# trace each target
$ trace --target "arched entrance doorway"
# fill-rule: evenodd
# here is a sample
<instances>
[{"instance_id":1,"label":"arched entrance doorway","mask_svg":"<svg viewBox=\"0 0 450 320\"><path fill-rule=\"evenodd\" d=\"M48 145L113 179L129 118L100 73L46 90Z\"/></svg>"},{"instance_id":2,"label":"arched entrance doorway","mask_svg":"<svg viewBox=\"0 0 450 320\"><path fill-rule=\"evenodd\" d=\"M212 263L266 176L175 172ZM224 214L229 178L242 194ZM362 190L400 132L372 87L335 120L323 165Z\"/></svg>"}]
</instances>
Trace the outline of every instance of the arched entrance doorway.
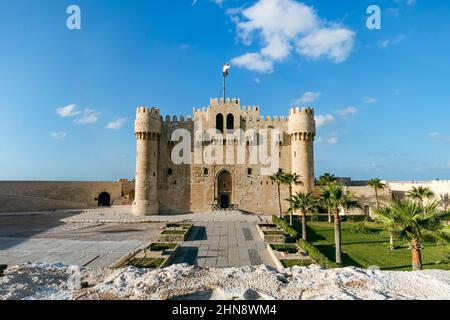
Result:
<instances>
[{"instance_id":1,"label":"arched entrance doorway","mask_svg":"<svg viewBox=\"0 0 450 320\"><path fill-rule=\"evenodd\" d=\"M101 192L98 198L98 206L101 207L108 207L110 206L110 202L111 198L110 199L110 194L106 192Z\"/></svg>"},{"instance_id":2,"label":"arched entrance doorway","mask_svg":"<svg viewBox=\"0 0 450 320\"><path fill-rule=\"evenodd\" d=\"M231 174L227 171L222 171L218 176L217 180L217 184L218 196L217 194L218 203L222 209L228 209L231 203L232 189L232 178Z\"/></svg>"}]
</instances>

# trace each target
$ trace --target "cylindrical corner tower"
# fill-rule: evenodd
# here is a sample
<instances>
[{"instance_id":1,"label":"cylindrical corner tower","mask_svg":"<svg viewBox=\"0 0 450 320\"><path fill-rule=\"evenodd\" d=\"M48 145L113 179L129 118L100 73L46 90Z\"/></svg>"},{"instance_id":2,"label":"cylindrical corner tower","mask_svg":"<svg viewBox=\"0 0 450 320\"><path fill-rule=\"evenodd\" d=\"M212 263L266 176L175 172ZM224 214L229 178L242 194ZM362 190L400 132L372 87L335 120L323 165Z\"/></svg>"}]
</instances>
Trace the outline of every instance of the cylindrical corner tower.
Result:
<instances>
[{"instance_id":1,"label":"cylindrical corner tower","mask_svg":"<svg viewBox=\"0 0 450 320\"><path fill-rule=\"evenodd\" d=\"M132 208L132 213L138 216L151 215L155 215L159 214L158 190L158 170L159 144L162 121L159 111L156 107L151 109L143 107L137 107L135 126L135 134L137 142L136 165L135 192L135 197Z\"/></svg>"},{"instance_id":2,"label":"cylindrical corner tower","mask_svg":"<svg viewBox=\"0 0 450 320\"><path fill-rule=\"evenodd\" d=\"M294 192L304 191L308 192L312 192L315 184L314 169L314 140L316 133L316 128L314 116L314 110L310 108L291 108L289 116L289 133L291 140L291 169L292 173L297 173L300 177L304 185L294 186Z\"/></svg>"}]
</instances>

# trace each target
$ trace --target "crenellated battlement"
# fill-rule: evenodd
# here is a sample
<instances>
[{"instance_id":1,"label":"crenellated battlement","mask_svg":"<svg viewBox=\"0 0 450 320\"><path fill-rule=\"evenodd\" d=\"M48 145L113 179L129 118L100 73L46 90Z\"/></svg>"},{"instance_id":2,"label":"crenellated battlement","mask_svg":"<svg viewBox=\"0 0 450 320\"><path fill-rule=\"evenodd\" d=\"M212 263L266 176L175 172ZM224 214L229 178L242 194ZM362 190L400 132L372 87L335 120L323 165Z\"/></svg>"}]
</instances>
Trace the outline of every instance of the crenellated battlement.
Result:
<instances>
[{"instance_id":1,"label":"crenellated battlement","mask_svg":"<svg viewBox=\"0 0 450 320\"><path fill-rule=\"evenodd\" d=\"M139 114L148 114L158 116L160 116L160 109L155 107L150 108L141 106L139 108L138 106L136 113Z\"/></svg>"},{"instance_id":2,"label":"crenellated battlement","mask_svg":"<svg viewBox=\"0 0 450 320\"><path fill-rule=\"evenodd\" d=\"M289 112L289 116L290 115L304 114L314 116L314 110L313 108L301 107L303 108L297 107L291 107Z\"/></svg>"},{"instance_id":3,"label":"crenellated battlement","mask_svg":"<svg viewBox=\"0 0 450 320\"><path fill-rule=\"evenodd\" d=\"M181 116L179 117L176 115L171 116L167 115L164 122L166 124L181 124L194 122L193 121L191 116Z\"/></svg>"},{"instance_id":4,"label":"crenellated battlement","mask_svg":"<svg viewBox=\"0 0 450 320\"><path fill-rule=\"evenodd\" d=\"M259 118L259 123L265 125L269 125L273 124L274 125L278 125L282 124L287 123L288 120L289 119L284 116L279 116L281 117L276 116L270 117L272 116L265 116L267 117L261 116Z\"/></svg>"},{"instance_id":5,"label":"crenellated battlement","mask_svg":"<svg viewBox=\"0 0 450 320\"><path fill-rule=\"evenodd\" d=\"M240 106L240 98L225 98L227 99L221 98L210 98L210 106L229 105L233 105Z\"/></svg>"}]
</instances>

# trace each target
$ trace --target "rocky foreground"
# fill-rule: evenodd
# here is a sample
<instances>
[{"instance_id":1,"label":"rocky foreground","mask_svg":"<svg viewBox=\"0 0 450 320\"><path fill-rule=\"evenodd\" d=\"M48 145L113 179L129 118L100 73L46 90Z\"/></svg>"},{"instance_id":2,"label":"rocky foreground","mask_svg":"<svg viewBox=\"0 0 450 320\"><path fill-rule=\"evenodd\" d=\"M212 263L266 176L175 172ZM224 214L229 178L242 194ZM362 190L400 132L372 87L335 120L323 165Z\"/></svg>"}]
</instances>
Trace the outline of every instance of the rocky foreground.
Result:
<instances>
[{"instance_id":1,"label":"rocky foreground","mask_svg":"<svg viewBox=\"0 0 450 320\"><path fill-rule=\"evenodd\" d=\"M326 270L317 266L301 267L279 270L274 270L265 266L217 269L201 268L184 264L174 265L161 270L149 271L132 268L126 268L117 270L107 269L81 269L75 266L65 266L58 264L22 264L8 269L0 280L0 299L160 299L247 299L251 300L262 299L385 299L450 299L450 271L436 270L429 270L418 272L390 272L348 268Z\"/></svg>"}]
</instances>

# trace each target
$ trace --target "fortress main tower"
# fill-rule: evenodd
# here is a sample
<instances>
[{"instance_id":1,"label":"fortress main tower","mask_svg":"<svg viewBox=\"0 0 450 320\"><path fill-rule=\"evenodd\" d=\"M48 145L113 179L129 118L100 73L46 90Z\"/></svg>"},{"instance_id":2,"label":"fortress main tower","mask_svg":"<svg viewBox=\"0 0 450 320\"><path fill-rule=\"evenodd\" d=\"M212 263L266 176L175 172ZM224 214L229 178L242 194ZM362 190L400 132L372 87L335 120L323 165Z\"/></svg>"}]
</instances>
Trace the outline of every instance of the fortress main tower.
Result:
<instances>
[{"instance_id":1,"label":"fortress main tower","mask_svg":"<svg viewBox=\"0 0 450 320\"><path fill-rule=\"evenodd\" d=\"M135 199L132 208L132 213L139 216L148 215L154 215L159 214L158 183L158 169L159 147L162 122L159 109L155 108L150 109L143 107L139 107L136 114L135 129L135 136L137 141L136 162L135 195Z\"/></svg>"},{"instance_id":2,"label":"fortress main tower","mask_svg":"<svg viewBox=\"0 0 450 320\"><path fill-rule=\"evenodd\" d=\"M314 191L314 143L316 128L313 109L295 107L290 109L288 117L261 117L259 106L241 106L241 99L211 98L208 107L194 108L192 117L166 116L164 121L158 108L137 107L135 127L135 134L137 142L136 165L136 179L135 199L132 209L133 215L155 215L161 213L177 213L206 212L219 209L236 209L256 213L278 213L278 202L277 185L271 181L263 163L253 163L249 161L251 147L262 143L259 132L275 130L279 133L276 138L270 137L265 141L268 145L275 141L279 151L269 156L276 157L278 166L273 172L280 168L287 172L297 173L304 184L295 187L294 191ZM245 150L245 163L224 161L223 163L193 163L174 164L171 157L172 152L178 141L172 141L172 133L179 128L190 133L190 158L204 158L209 145L223 146L224 159L230 155L227 150L233 149L234 156L240 147ZM195 137L205 135L210 129L218 133L214 139L198 143ZM230 134L238 130L256 132L256 141L245 134L230 137ZM283 186L281 199L288 198L288 188ZM283 201L284 210L288 210L288 203Z\"/></svg>"}]
</instances>

